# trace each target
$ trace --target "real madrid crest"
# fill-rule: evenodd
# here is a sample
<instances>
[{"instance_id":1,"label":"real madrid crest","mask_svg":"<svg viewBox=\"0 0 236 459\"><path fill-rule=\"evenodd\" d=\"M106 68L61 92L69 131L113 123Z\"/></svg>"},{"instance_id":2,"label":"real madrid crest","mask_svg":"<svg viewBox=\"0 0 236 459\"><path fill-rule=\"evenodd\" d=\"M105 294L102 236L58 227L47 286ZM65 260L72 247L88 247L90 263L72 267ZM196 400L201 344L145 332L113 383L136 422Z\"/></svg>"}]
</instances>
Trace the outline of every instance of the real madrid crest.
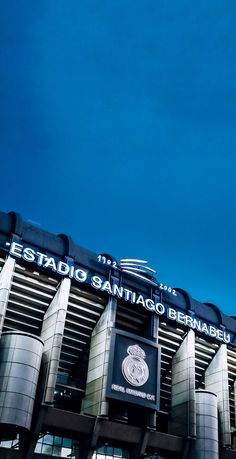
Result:
<instances>
[{"instance_id":1,"label":"real madrid crest","mask_svg":"<svg viewBox=\"0 0 236 459\"><path fill-rule=\"evenodd\" d=\"M127 350L128 356L123 360L122 365L122 373L124 377L128 383L134 386L141 386L145 384L149 378L149 369L147 364L145 361L146 355L144 350L140 346L136 344L128 347Z\"/></svg>"}]
</instances>

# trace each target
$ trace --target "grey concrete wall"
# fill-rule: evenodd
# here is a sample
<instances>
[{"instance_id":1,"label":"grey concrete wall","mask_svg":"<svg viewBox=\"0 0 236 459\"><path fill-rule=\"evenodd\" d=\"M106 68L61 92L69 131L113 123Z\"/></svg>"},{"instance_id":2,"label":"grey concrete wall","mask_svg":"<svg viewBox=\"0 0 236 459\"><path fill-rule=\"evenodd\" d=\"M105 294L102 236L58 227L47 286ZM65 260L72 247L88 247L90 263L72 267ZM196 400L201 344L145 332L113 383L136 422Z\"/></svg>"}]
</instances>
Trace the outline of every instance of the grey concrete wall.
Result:
<instances>
[{"instance_id":1,"label":"grey concrete wall","mask_svg":"<svg viewBox=\"0 0 236 459\"><path fill-rule=\"evenodd\" d=\"M7 332L2 334L0 342L0 423L23 427L29 430L30 429L36 391L41 361L43 346L42 340L32 335L26 334L19 332Z\"/></svg>"},{"instance_id":2,"label":"grey concrete wall","mask_svg":"<svg viewBox=\"0 0 236 459\"><path fill-rule=\"evenodd\" d=\"M197 438L193 443L190 455L190 459L219 459L218 429L217 397L215 394L205 391L196 391L196 428Z\"/></svg>"},{"instance_id":3,"label":"grey concrete wall","mask_svg":"<svg viewBox=\"0 0 236 459\"><path fill-rule=\"evenodd\" d=\"M10 291L11 283L14 271L15 265L15 261L12 257L8 256L3 267L1 272L0 273L0 337L1 335L5 317L8 300Z\"/></svg>"},{"instance_id":4,"label":"grey concrete wall","mask_svg":"<svg viewBox=\"0 0 236 459\"><path fill-rule=\"evenodd\" d=\"M227 352L226 344L222 344L219 349L205 373L205 389L214 393L217 395L217 401L219 416L220 432L221 442L222 446L231 446L230 412L229 398L228 379Z\"/></svg>"},{"instance_id":5,"label":"grey concrete wall","mask_svg":"<svg viewBox=\"0 0 236 459\"><path fill-rule=\"evenodd\" d=\"M190 330L172 360L172 376L171 399L171 418L169 426L169 432L174 435L182 435L188 437L196 437L196 418L195 395L195 336L194 331Z\"/></svg>"},{"instance_id":6,"label":"grey concrete wall","mask_svg":"<svg viewBox=\"0 0 236 459\"><path fill-rule=\"evenodd\" d=\"M65 322L71 283L70 279L67 278L63 279L57 292L45 314L42 327L41 337L44 342L43 363L46 376L44 399L44 403L53 403L54 399L54 393L56 385L57 375L64 331L65 326Z\"/></svg>"},{"instance_id":7,"label":"grey concrete wall","mask_svg":"<svg viewBox=\"0 0 236 459\"><path fill-rule=\"evenodd\" d=\"M111 299L105 309L92 334L90 350L88 370L85 396L82 403L82 413L98 416L104 416L108 415L108 402L106 399L106 394L108 371L108 365L111 341L111 333L113 325L112 318L112 303L113 299Z\"/></svg>"}]
</instances>

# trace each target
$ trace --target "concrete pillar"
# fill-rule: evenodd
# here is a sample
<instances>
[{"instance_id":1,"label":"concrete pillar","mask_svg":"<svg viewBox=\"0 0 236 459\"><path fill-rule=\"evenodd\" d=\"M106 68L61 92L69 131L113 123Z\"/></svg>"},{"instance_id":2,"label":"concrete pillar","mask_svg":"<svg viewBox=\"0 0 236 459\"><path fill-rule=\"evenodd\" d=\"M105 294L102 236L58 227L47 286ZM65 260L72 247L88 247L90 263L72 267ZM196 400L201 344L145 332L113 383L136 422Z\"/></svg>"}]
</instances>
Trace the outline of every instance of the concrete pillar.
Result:
<instances>
[{"instance_id":1,"label":"concrete pillar","mask_svg":"<svg viewBox=\"0 0 236 459\"><path fill-rule=\"evenodd\" d=\"M108 365L111 342L111 332L114 325L113 320L113 305L114 299L110 299L92 334L90 349L89 361L85 396L82 403L82 413L98 416L108 416L108 402L106 398L106 394L108 371Z\"/></svg>"},{"instance_id":2,"label":"concrete pillar","mask_svg":"<svg viewBox=\"0 0 236 459\"><path fill-rule=\"evenodd\" d=\"M217 396L213 393L206 391L196 390L196 418L197 424L196 428L197 436L196 440L193 442L190 457L190 459L219 459L218 431L217 399Z\"/></svg>"},{"instance_id":3,"label":"concrete pillar","mask_svg":"<svg viewBox=\"0 0 236 459\"><path fill-rule=\"evenodd\" d=\"M67 278L63 279L57 292L45 314L42 327L41 337L44 342L43 363L46 368L46 376L44 398L44 403L53 403L57 377L60 356L65 325L65 322L71 283L70 279Z\"/></svg>"},{"instance_id":4,"label":"concrete pillar","mask_svg":"<svg viewBox=\"0 0 236 459\"><path fill-rule=\"evenodd\" d=\"M171 419L169 427L170 433L174 435L182 435L186 437L196 437L196 418L195 395L195 335L193 330L190 330L172 360L172 386L171 391L172 395L171 406Z\"/></svg>"},{"instance_id":5,"label":"concrete pillar","mask_svg":"<svg viewBox=\"0 0 236 459\"><path fill-rule=\"evenodd\" d=\"M8 256L3 267L1 272L0 273L0 337L1 335L3 326L6 313L7 305L10 291L11 283L14 271L15 265L15 261L12 257Z\"/></svg>"},{"instance_id":6,"label":"concrete pillar","mask_svg":"<svg viewBox=\"0 0 236 459\"><path fill-rule=\"evenodd\" d=\"M218 405L219 418L221 441L221 446L226 447L231 445L230 413L228 379L227 352L227 348L226 344L222 344L210 364L205 373L205 389L214 393L217 395Z\"/></svg>"}]
</instances>

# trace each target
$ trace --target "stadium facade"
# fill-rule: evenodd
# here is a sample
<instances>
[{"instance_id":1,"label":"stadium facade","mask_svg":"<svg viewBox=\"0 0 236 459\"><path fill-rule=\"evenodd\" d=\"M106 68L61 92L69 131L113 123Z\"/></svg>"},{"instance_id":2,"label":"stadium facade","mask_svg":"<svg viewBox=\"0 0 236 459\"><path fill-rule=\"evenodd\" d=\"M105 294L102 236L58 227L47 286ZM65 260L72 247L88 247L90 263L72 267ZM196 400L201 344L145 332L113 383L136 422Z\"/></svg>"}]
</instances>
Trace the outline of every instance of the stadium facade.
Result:
<instances>
[{"instance_id":1,"label":"stadium facade","mask_svg":"<svg viewBox=\"0 0 236 459\"><path fill-rule=\"evenodd\" d=\"M106 459L119 458L136 459L141 457L187 459L236 459L235 385L236 373L236 320L223 314L216 305L194 301L185 290L158 283L153 270L144 261L125 259L118 261L111 255L93 253L78 246L66 235L52 235L26 222L15 212L6 213L0 212L0 457L21 459L58 457Z\"/></svg>"}]
</instances>

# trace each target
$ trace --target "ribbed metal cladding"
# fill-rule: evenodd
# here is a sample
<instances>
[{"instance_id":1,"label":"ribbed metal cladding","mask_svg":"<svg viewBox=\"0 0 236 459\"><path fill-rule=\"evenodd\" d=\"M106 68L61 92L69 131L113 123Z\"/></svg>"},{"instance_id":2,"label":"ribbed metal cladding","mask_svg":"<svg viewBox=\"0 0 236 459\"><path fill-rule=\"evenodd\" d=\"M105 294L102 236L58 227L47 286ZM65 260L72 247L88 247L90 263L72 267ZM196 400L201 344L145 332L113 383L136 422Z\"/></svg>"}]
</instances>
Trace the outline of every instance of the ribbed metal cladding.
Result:
<instances>
[{"instance_id":1,"label":"ribbed metal cladding","mask_svg":"<svg viewBox=\"0 0 236 459\"><path fill-rule=\"evenodd\" d=\"M69 375L71 374L85 383L86 379L86 374L84 374L84 366L85 353L89 350L89 346L92 332L102 313L107 303L107 299L78 287L72 284L69 296L68 307L66 316L64 333L59 365L59 371Z\"/></svg>"},{"instance_id":2,"label":"ribbed metal cladding","mask_svg":"<svg viewBox=\"0 0 236 459\"><path fill-rule=\"evenodd\" d=\"M23 266L17 263L13 277L4 324L3 331L18 330L35 335L40 336L43 318L44 315L56 292L59 281L40 273L39 271L27 269Z\"/></svg>"},{"instance_id":3,"label":"ribbed metal cladding","mask_svg":"<svg viewBox=\"0 0 236 459\"><path fill-rule=\"evenodd\" d=\"M43 342L37 337L29 334L18 332L7 332L2 334L0 345L0 424L5 424L20 427L29 430L31 425L32 416L38 380L43 348Z\"/></svg>"}]
</instances>

